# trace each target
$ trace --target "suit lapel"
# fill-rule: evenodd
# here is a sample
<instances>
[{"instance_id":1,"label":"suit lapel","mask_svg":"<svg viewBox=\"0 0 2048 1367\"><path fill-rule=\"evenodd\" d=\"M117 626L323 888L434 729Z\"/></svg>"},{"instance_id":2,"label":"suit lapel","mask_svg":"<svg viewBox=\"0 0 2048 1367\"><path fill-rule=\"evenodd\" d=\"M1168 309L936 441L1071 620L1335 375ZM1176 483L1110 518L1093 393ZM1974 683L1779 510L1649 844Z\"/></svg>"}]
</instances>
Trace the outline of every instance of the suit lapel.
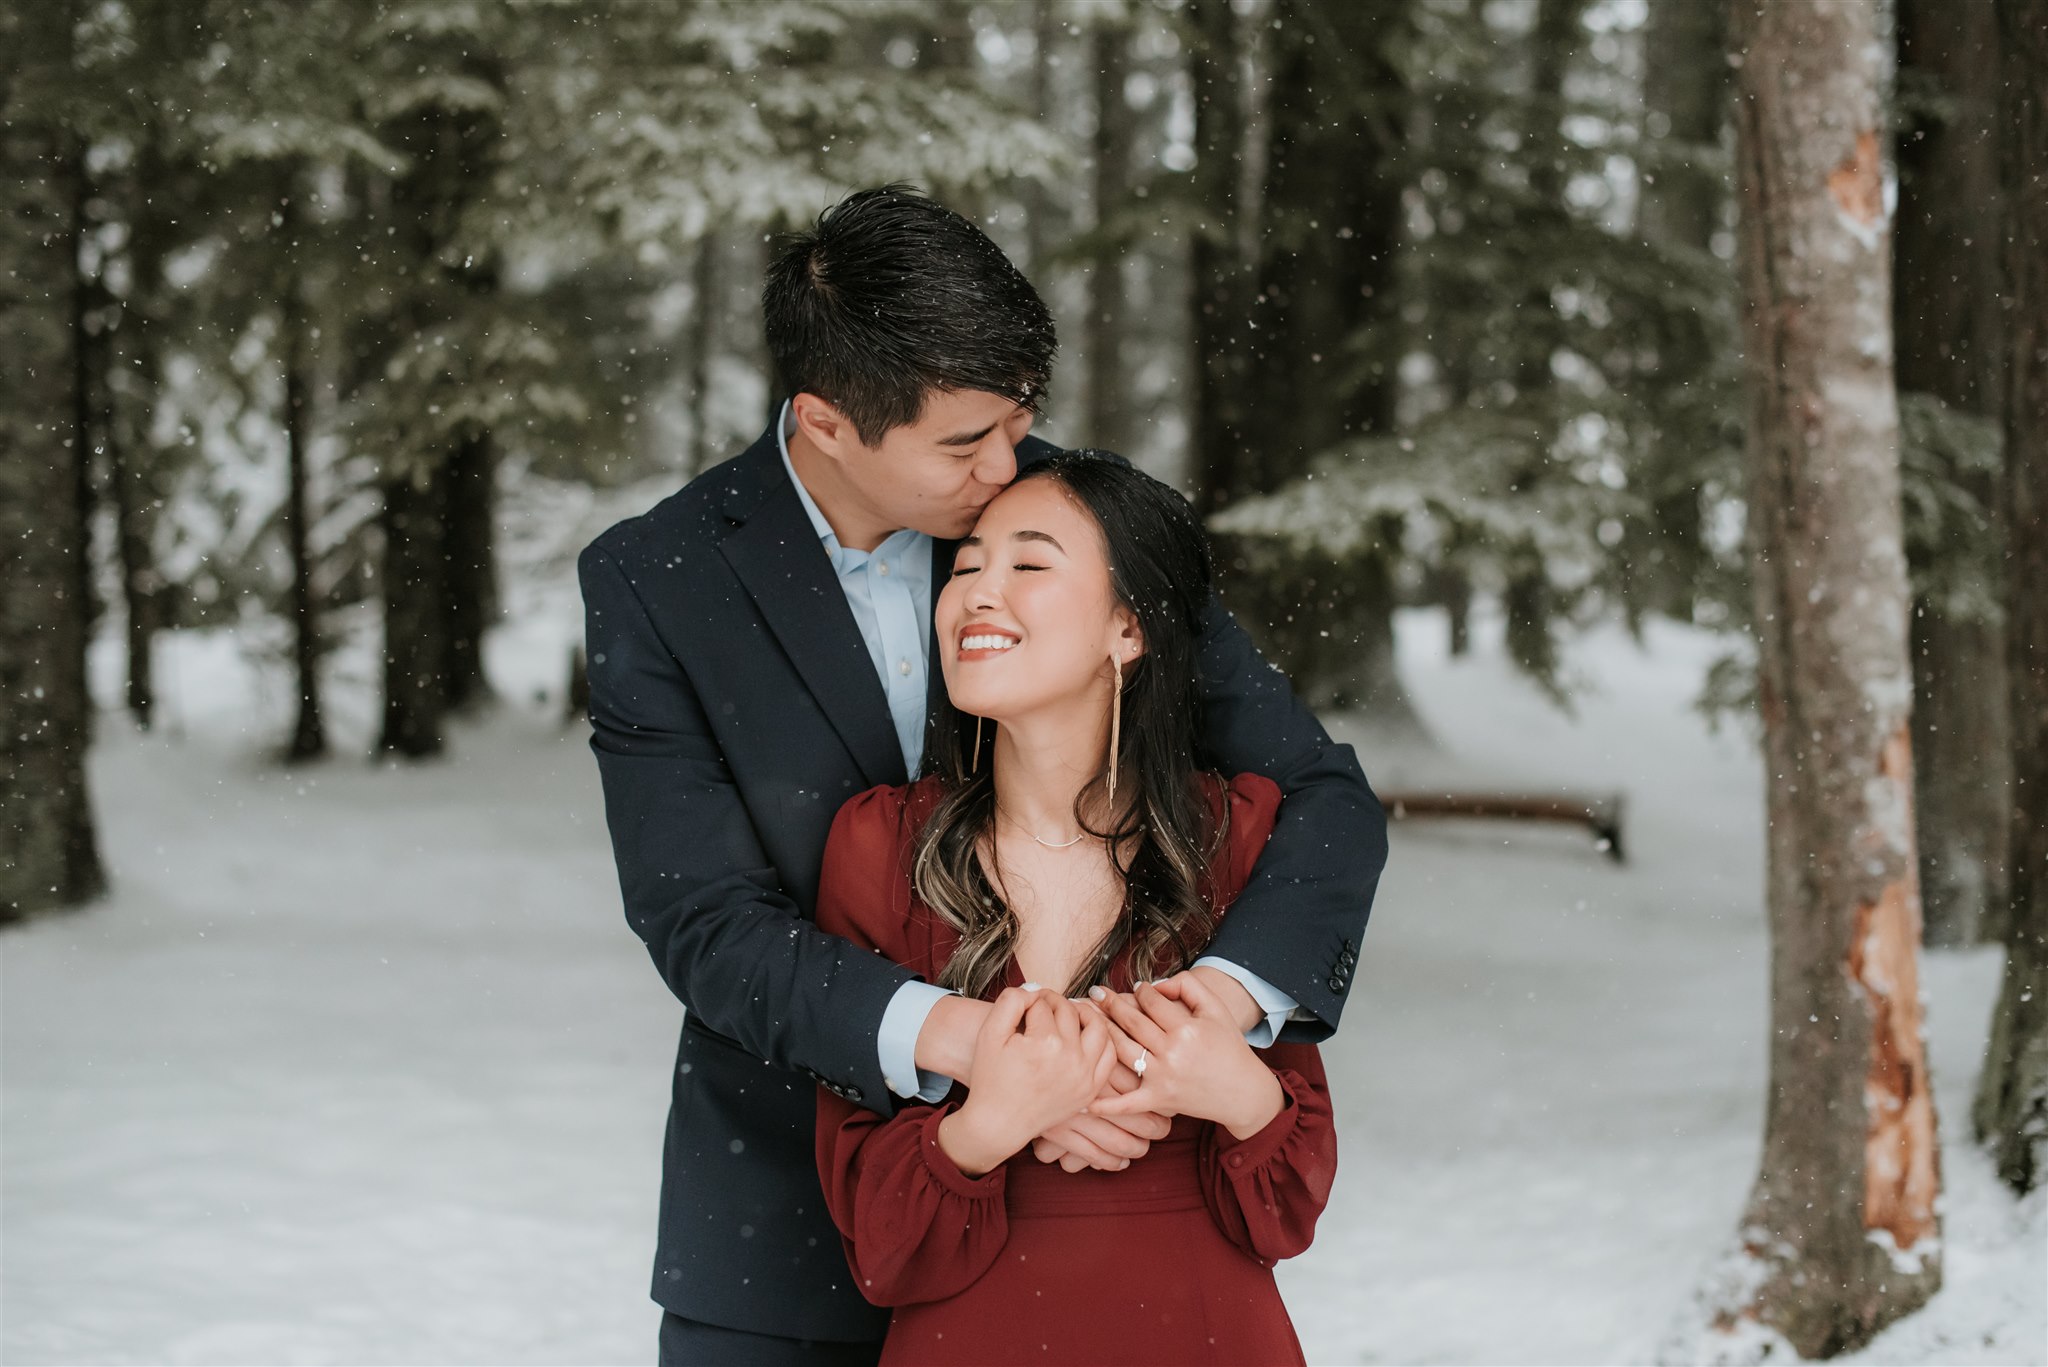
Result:
<instances>
[{"instance_id":1,"label":"suit lapel","mask_svg":"<svg viewBox=\"0 0 2048 1367\"><path fill-rule=\"evenodd\" d=\"M723 540L720 548L811 693L871 784L901 784L908 780L887 699L829 559L783 469L771 435L764 455L772 470L762 468L760 443L744 459L755 479L744 480L728 499L728 514L745 520Z\"/></svg>"}]
</instances>

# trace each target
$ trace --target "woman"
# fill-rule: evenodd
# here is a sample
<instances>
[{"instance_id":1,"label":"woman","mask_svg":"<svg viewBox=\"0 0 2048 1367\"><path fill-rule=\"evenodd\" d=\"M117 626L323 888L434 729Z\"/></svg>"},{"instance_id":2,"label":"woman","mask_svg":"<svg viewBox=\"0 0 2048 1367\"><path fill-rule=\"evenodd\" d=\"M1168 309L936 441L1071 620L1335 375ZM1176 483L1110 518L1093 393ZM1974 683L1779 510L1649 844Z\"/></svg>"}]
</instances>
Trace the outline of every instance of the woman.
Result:
<instances>
[{"instance_id":1,"label":"woman","mask_svg":"<svg viewBox=\"0 0 2048 1367\"><path fill-rule=\"evenodd\" d=\"M1306 1248L1335 1172L1335 1147L1323 1070L1312 1046L1281 1045L1255 1052L1188 967L1247 878L1278 812L1278 788L1255 774L1225 781L1193 768L1197 698L1193 651L1211 580L1208 550L1190 507L1173 491L1111 458L1069 452L1032 468L984 511L935 607L941 663L955 713L936 736L932 777L859 795L838 814L825 855L817 924L995 1006L976 1043L971 1089L882 1118L825 1092L819 1097L818 1154L825 1193L864 1295L895 1310L882 1362L1301 1362L1270 1266ZM1150 1110L1176 1117L1169 1135L1120 1171L1065 1171L1028 1153L1033 1138L1085 1108L1101 1114Z\"/></svg>"}]
</instances>

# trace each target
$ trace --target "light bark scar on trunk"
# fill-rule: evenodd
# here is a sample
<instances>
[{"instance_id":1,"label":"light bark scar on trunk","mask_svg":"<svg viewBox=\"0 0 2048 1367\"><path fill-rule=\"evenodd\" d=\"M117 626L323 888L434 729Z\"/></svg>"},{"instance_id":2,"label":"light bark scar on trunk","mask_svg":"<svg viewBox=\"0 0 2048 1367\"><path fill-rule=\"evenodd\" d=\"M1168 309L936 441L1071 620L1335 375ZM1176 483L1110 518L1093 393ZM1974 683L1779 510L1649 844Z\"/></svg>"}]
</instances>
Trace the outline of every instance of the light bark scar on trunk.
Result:
<instances>
[{"instance_id":1,"label":"light bark scar on trunk","mask_svg":"<svg viewBox=\"0 0 2048 1367\"><path fill-rule=\"evenodd\" d=\"M1841 212L1859 224L1868 227L1876 224L1884 213L1879 138L1874 130L1865 130L1858 135L1854 150L1828 177L1828 189Z\"/></svg>"},{"instance_id":2,"label":"light bark scar on trunk","mask_svg":"<svg viewBox=\"0 0 2048 1367\"><path fill-rule=\"evenodd\" d=\"M1864 990L1872 1015L1871 1050L1864 1091L1866 1114L1864 1224L1867 1231L1887 1231L1895 1248L1904 1251L1934 1229L1933 1201L1936 1189L1933 1107L1922 1039L1916 952L1921 933L1916 864L1908 848L1897 876L1885 882L1875 901L1858 905L1847 964L1850 977ZM1902 722L1883 747L1879 762L1880 777L1910 793L1912 780L1909 732Z\"/></svg>"}]
</instances>

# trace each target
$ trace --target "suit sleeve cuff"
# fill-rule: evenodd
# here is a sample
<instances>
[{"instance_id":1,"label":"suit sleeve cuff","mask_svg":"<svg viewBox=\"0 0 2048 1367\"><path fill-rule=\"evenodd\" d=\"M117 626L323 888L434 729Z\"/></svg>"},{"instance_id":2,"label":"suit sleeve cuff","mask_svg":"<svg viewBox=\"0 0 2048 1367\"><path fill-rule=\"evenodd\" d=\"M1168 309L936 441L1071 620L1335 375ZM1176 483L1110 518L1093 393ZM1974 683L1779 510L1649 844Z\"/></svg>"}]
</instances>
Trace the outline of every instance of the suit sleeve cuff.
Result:
<instances>
[{"instance_id":1,"label":"suit sleeve cuff","mask_svg":"<svg viewBox=\"0 0 2048 1367\"><path fill-rule=\"evenodd\" d=\"M952 1078L918 1069L915 1062L916 1041L934 1004L951 992L920 980L909 980L897 989L884 1011L877 1038L880 1067L887 1087L900 1098L931 1103L941 1100L951 1088Z\"/></svg>"},{"instance_id":2,"label":"suit sleeve cuff","mask_svg":"<svg viewBox=\"0 0 2048 1367\"><path fill-rule=\"evenodd\" d=\"M1252 1048L1266 1048L1275 1043L1282 1028L1299 1011L1299 1003L1269 982L1232 961L1214 956L1204 956L1196 960L1194 967L1210 967L1229 976L1243 986L1264 1014L1264 1019L1245 1034L1246 1041Z\"/></svg>"}]
</instances>

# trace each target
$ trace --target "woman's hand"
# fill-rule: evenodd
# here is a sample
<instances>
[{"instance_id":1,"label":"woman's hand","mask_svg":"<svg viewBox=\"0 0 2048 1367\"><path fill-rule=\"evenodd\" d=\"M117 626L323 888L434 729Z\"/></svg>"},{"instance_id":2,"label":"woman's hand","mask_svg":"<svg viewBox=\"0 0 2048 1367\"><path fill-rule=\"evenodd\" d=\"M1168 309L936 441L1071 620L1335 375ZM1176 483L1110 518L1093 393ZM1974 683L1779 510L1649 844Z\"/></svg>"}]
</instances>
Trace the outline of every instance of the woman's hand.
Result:
<instances>
[{"instance_id":1,"label":"woman's hand","mask_svg":"<svg viewBox=\"0 0 2048 1367\"><path fill-rule=\"evenodd\" d=\"M1032 1142L1033 1155L1042 1163L1059 1163L1065 1171L1074 1172L1090 1167L1106 1171L1120 1171L1148 1152L1152 1143L1164 1138L1171 1130L1172 1118L1145 1111L1108 1117L1096 1115L1093 1101L1088 1110L1055 1124ZM1075 1000L1076 1007L1104 1021L1116 1061L1098 1098L1104 1099L1136 1089L1141 1081L1121 1060L1126 1055L1135 1059L1138 1050L1102 1012L1100 1006L1087 997Z\"/></svg>"},{"instance_id":2,"label":"woman's hand","mask_svg":"<svg viewBox=\"0 0 2048 1367\"><path fill-rule=\"evenodd\" d=\"M1285 1104L1285 1094L1274 1074L1248 1045L1236 1022L1221 1000L1191 972L1155 984L1140 984L1132 995L1090 993L1130 1041L1142 1053L1120 1059L1143 1077L1137 1090L1096 1102L1091 1112L1103 1116L1147 1110L1166 1115L1187 1114L1223 1125L1235 1138L1246 1139L1266 1126Z\"/></svg>"},{"instance_id":3,"label":"woman's hand","mask_svg":"<svg viewBox=\"0 0 2048 1367\"><path fill-rule=\"evenodd\" d=\"M963 1172L975 1177L994 1169L1050 1127L1080 1112L1100 1093L1117 1061L1107 1022L1051 990L1010 988L998 996L976 1039L970 1094L960 1109L940 1122L937 1138L941 1148Z\"/></svg>"}]
</instances>

